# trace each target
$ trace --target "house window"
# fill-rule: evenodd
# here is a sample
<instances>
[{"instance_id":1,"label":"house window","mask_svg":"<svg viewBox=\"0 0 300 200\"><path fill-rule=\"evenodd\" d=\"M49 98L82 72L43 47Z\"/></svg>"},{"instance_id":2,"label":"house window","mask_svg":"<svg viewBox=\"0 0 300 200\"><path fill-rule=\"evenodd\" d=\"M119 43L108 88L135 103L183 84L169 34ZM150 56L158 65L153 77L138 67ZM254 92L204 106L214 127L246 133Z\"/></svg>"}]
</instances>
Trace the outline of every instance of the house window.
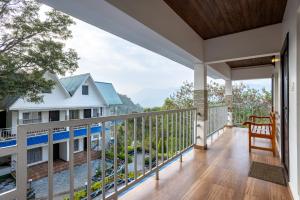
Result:
<instances>
[{"instance_id":1,"label":"house window","mask_svg":"<svg viewBox=\"0 0 300 200\"><path fill-rule=\"evenodd\" d=\"M82 88L82 95L88 95L89 91L88 88L89 90L88 85L83 85Z\"/></svg>"},{"instance_id":2,"label":"house window","mask_svg":"<svg viewBox=\"0 0 300 200\"><path fill-rule=\"evenodd\" d=\"M79 139L75 139L74 142L74 152L79 151Z\"/></svg>"},{"instance_id":3,"label":"house window","mask_svg":"<svg viewBox=\"0 0 300 200\"><path fill-rule=\"evenodd\" d=\"M38 147L38 148L29 149L27 152L27 164L30 164L35 163L41 161L42 161L42 147Z\"/></svg>"},{"instance_id":4,"label":"house window","mask_svg":"<svg viewBox=\"0 0 300 200\"><path fill-rule=\"evenodd\" d=\"M103 116L103 108L101 106L100 111L100 116Z\"/></svg>"},{"instance_id":5,"label":"house window","mask_svg":"<svg viewBox=\"0 0 300 200\"><path fill-rule=\"evenodd\" d=\"M70 110L69 113L69 118L72 119L79 119L79 110Z\"/></svg>"},{"instance_id":6,"label":"house window","mask_svg":"<svg viewBox=\"0 0 300 200\"><path fill-rule=\"evenodd\" d=\"M53 93L52 92L52 88L44 88L42 91L42 93L49 94Z\"/></svg>"},{"instance_id":7,"label":"house window","mask_svg":"<svg viewBox=\"0 0 300 200\"><path fill-rule=\"evenodd\" d=\"M42 120L42 113L40 112L24 112L23 115L23 124L38 123L40 123Z\"/></svg>"},{"instance_id":8,"label":"house window","mask_svg":"<svg viewBox=\"0 0 300 200\"><path fill-rule=\"evenodd\" d=\"M84 118L91 118L91 109L84 109Z\"/></svg>"},{"instance_id":9,"label":"house window","mask_svg":"<svg viewBox=\"0 0 300 200\"><path fill-rule=\"evenodd\" d=\"M98 110L99 109L95 108L93 109L92 110L92 117L95 118L99 116Z\"/></svg>"}]
</instances>

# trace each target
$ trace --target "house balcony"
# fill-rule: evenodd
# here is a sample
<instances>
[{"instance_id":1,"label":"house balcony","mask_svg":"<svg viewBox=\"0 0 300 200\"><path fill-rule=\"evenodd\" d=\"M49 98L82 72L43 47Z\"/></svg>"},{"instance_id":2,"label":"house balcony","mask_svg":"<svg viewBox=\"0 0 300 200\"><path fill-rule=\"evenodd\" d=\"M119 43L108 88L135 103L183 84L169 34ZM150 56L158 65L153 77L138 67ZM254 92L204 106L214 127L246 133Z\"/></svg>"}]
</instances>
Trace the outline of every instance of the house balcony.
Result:
<instances>
[{"instance_id":1,"label":"house balcony","mask_svg":"<svg viewBox=\"0 0 300 200\"><path fill-rule=\"evenodd\" d=\"M38 129L40 130L32 131L27 133L27 146L40 145L47 143L48 139L48 130ZM13 133L12 129L10 128L0 129L1 137L0 144L0 148L8 147L16 145L17 141L17 135ZM70 132L68 127L64 127L66 128L55 128L53 131L53 141L57 142L62 141L69 139L69 136ZM78 127L74 127L74 138L86 136L87 134L87 128L83 126L76 126ZM90 127L90 132L92 135L96 134L100 134L101 130L101 126L96 124L95 124ZM107 133L109 130L109 128L106 128Z\"/></svg>"},{"instance_id":2,"label":"house balcony","mask_svg":"<svg viewBox=\"0 0 300 200\"><path fill-rule=\"evenodd\" d=\"M241 128L234 128L230 129L226 129L222 135L215 142L208 146L208 150L191 149L187 152L183 154L182 163L178 159L161 169L158 181L153 176L148 178L133 189L121 195L119 199L126 200L146 200L159 199L163 200L170 199L187 199L191 200L204 199L212 199L216 200L223 199L243 199L247 200L254 199L283 199L287 200L292 199L287 187L262 180L253 178L248 176L251 162L255 161L277 166L281 166L280 159L268 152L256 151L256 150L249 154L248 149L248 138L247 129ZM256 142L267 146L269 143L261 139L256 139Z\"/></svg>"},{"instance_id":3,"label":"house balcony","mask_svg":"<svg viewBox=\"0 0 300 200\"><path fill-rule=\"evenodd\" d=\"M256 151L249 154L247 145L248 141L247 129L239 128L226 128L228 111L226 106L213 106L208 108L208 127L207 138L208 150L202 150L193 147L197 139L196 133L198 117L194 108L188 109L143 113L138 113L127 115L102 117L98 118L25 125L21 125L16 139L17 145L8 146L0 149L1 155L8 155L17 154L14 175L16 179L15 188L0 194L1 198L7 199L14 198L28 198L28 191L27 186L30 181L31 194L34 192L36 198L41 199L48 197L52 199L72 198L87 199L87 197L99 199L189 199L241 199L291 199L287 187L269 182L248 177L249 168L252 161L256 161L281 166L279 157L273 157L271 153ZM27 132L35 132L39 130L48 130L44 142L48 144L48 161L32 167L27 167L26 151L29 146ZM69 162L55 161L53 157L53 143L58 133L53 130L63 126L68 127L69 155ZM103 151L94 151L91 145L91 138L94 127L105 138L105 130L92 124L100 124L102 128L107 124L111 124L110 130L114 132L114 143ZM87 150L78 154L74 154L74 140L82 131L87 138ZM256 139L256 143L263 145L269 145L261 139ZM124 157L119 156L120 150L124 149ZM95 168L95 164L99 166L100 176ZM83 191L85 195L79 198ZM102 180L106 181L102 187ZM105 146L104 139L101 144ZM108 154L109 150L113 155ZM151 145L148 141L152 141Z\"/></svg>"}]
</instances>

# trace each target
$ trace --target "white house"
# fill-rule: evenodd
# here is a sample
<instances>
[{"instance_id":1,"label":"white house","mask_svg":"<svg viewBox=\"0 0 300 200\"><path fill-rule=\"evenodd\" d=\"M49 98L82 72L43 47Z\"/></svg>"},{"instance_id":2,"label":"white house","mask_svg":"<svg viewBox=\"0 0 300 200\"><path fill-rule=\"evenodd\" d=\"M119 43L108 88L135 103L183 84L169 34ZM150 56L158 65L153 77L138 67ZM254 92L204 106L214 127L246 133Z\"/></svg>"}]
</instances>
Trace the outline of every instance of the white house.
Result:
<instances>
[{"instance_id":1,"label":"white house","mask_svg":"<svg viewBox=\"0 0 300 200\"><path fill-rule=\"evenodd\" d=\"M55 74L46 73L44 78L54 80L56 83L55 87L50 91L43 93L43 103L37 103L30 102L26 99L17 97L8 97L2 102L0 116L1 121L0 128L1 137L0 146L5 147L14 143L18 124L42 123L54 121L60 121L98 117L111 114L109 106L117 105L122 103L114 88L111 83L95 82L90 74L83 74L59 79ZM43 129L40 132L28 133L27 145L29 150L27 154L29 166L44 162L48 160L47 139L47 135ZM62 127L59 129L55 130L54 136L53 153L54 159L61 159L67 161L69 160L68 146L69 144L68 127ZM75 130L76 138L74 143L75 153L83 151L87 149L86 138L86 127L79 127ZM91 128L92 138L92 147L99 150L101 142L100 132L101 128L100 124L96 124ZM109 140L109 125L106 129L107 135L107 143ZM12 156L12 160L15 160L15 156Z\"/></svg>"}]
</instances>

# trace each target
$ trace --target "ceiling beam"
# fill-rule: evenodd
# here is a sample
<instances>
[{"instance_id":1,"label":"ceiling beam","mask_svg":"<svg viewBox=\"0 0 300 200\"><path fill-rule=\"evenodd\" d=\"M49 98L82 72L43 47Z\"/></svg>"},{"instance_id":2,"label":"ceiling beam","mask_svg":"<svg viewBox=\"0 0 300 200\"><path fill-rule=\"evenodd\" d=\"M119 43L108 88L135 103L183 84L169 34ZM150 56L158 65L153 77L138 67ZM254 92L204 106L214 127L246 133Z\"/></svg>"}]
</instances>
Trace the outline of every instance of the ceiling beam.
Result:
<instances>
[{"instance_id":1,"label":"ceiling beam","mask_svg":"<svg viewBox=\"0 0 300 200\"><path fill-rule=\"evenodd\" d=\"M155 0L151 1L147 0L131 0L123 1L111 0L107 1L103 0L63 0L42 0L43 3L63 12L122 38L145 48L186 66L193 69L195 63L203 62L204 57L203 42L202 38L191 28L162 0Z\"/></svg>"},{"instance_id":2,"label":"ceiling beam","mask_svg":"<svg viewBox=\"0 0 300 200\"><path fill-rule=\"evenodd\" d=\"M219 37L211 39L205 40L204 44L205 48L205 62L209 64L221 62L225 62L229 61L262 56L275 55L279 53L281 48L282 42L282 24L277 24L273 25L267 26L264 27L242 32Z\"/></svg>"},{"instance_id":3,"label":"ceiling beam","mask_svg":"<svg viewBox=\"0 0 300 200\"><path fill-rule=\"evenodd\" d=\"M211 78L218 79L231 80L231 68L227 65L229 64L223 63L218 63L214 64L208 65L208 74Z\"/></svg>"},{"instance_id":4,"label":"ceiling beam","mask_svg":"<svg viewBox=\"0 0 300 200\"><path fill-rule=\"evenodd\" d=\"M267 65L263 66L256 66L248 67L234 68L231 70L231 74L232 80L246 80L257 79L272 78L272 77L274 73L274 66L272 65Z\"/></svg>"}]
</instances>

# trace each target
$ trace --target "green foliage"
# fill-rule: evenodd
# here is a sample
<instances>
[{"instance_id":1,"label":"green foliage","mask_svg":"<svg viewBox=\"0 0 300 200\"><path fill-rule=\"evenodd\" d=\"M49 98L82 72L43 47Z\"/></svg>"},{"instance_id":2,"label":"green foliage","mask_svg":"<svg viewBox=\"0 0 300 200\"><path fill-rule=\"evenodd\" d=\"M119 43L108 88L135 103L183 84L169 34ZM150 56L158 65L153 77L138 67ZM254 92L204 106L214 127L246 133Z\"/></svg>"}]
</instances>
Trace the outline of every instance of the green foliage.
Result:
<instances>
[{"instance_id":1,"label":"green foliage","mask_svg":"<svg viewBox=\"0 0 300 200\"><path fill-rule=\"evenodd\" d=\"M63 42L73 36L69 28L74 22L70 17L55 10L51 10L47 12L41 18L40 5L37 1L27 0L2 0L0 3L0 83L1 87L0 94L0 101L7 96L16 96L25 97L34 102L40 102L44 99L42 95L43 91L49 91L54 85L54 81L44 79L44 73L48 72L60 75L64 75L67 72L71 72L78 68L77 62L78 57L76 52L72 49L66 49Z\"/></svg>"},{"instance_id":2,"label":"green foliage","mask_svg":"<svg viewBox=\"0 0 300 200\"><path fill-rule=\"evenodd\" d=\"M215 82L211 81L208 85L207 83L208 97L208 101L210 105L217 105L224 104L225 102L225 98L224 100L225 94L225 86Z\"/></svg>"},{"instance_id":3,"label":"green foliage","mask_svg":"<svg viewBox=\"0 0 300 200\"><path fill-rule=\"evenodd\" d=\"M177 91L165 100L165 101L162 107L162 110L167 110L176 109L189 108L193 107L193 91L194 91L193 87L193 83L185 82L183 84L178 91Z\"/></svg>"},{"instance_id":4,"label":"green foliage","mask_svg":"<svg viewBox=\"0 0 300 200\"><path fill-rule=\"evenodd\" d=\"M161 138L159 139L158 148L158 152L161 153L162 153L162 146L163 144L164 153L166 150L166 138L164 138L164 142L163 143Z\"/></svg>"}]
</instances>

